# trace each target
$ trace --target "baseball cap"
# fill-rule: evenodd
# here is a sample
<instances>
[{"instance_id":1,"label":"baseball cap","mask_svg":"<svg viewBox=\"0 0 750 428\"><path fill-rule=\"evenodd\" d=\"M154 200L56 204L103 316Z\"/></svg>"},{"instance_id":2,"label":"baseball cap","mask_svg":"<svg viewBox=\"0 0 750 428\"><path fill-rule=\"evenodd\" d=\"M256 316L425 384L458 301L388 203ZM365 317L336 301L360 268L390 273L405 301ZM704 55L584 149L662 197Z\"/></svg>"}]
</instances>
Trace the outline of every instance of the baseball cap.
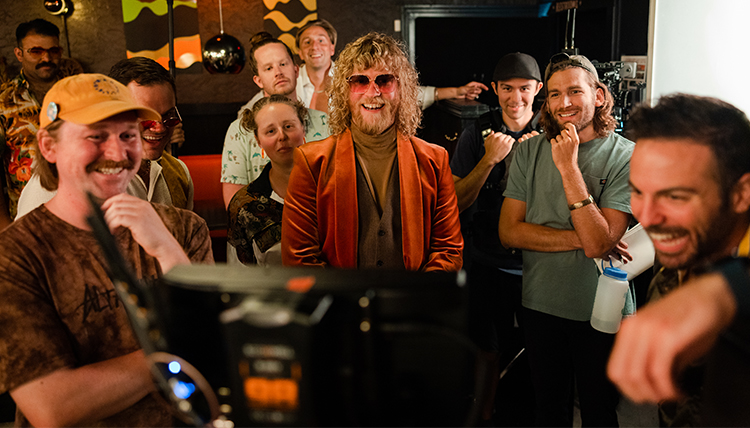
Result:
<instances>
[{"instance_id":1,"label":"baseball cap","mask_svg":"<svg viewBox=\"0 0 750 428\"><path fill-rule=\"evenodd\" d=\"M135 111L140 119L161 120L159 113L147 107L137 104L127 87L105 75L92 73L83 73L64 78L54 84L44 98L40 119L40 127L45 127L56 120L60 119L83 125L89 125L127 111Z\"/></svg>"},{"instance_id":2,"label":"baseball cap","mask_svg":"<svg viewBox=\"0 0 750 428\"><path fill-rule=\"evenodd\" d=\"M540 69L537 62L534 58L527 54L517 52L505 55L497 62L493 75L493 82L502 81L514 78L518 78L531 79L541 81L541 76Z\"/></svg>"},{"instance_id":3,"label":"baseball cap","mask_svg":"<svg viewBox=\"0 0 750 428\"><path fill-rule=\"evenodd\" d=\"M552 56L549 63L546 68L545 73L545 85L552 73L567 66L572 66L581 68L587 71L593 75L597 81L599 81L598 74L593 64L583 55L569 55L563 52L564 53L559 53Z\"/></svg>"}]
</instances>

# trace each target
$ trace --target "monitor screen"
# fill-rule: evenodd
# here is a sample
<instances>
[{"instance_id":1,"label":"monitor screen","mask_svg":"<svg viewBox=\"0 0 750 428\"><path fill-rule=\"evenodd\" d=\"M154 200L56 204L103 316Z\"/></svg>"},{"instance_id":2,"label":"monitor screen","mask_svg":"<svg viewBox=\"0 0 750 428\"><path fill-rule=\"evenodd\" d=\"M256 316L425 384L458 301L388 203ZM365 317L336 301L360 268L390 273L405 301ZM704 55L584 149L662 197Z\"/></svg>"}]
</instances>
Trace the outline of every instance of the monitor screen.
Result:
<instances>
[{"instance_id":1,"label":"monitor screen","mask_svg":"<svg viewBox=\"0 0 750 428\"><path fill-rule=\"evenodd\" d=\"M287 426L464 425L471 416L474 387L475 349L465 335L466 307L462 275L458 274L291 268L269 268L216 266L180 266L165 275L156 288L156 304L168 353L178 356L201 372L217 395L228 419L241 426Z\"/></svg>"},{"instance_id":2,"label":"monitor screen","mask_svg":"<svg viewBox=\"0 0 750 428\"><path fill-rule=\"evenodd\" d=\"M464 273L390 271L307 268L189 265L177 266L156 281L138 280L113 239L96 201L91 197L92 214L88 219L104 253L117 294L129 316L134 333L151 362L156 383L184 422L200 426L211 424L216 427L251 426L474 426L486 372L476 346L466 337L466 290Z\"/></svg>"}]
</instances>

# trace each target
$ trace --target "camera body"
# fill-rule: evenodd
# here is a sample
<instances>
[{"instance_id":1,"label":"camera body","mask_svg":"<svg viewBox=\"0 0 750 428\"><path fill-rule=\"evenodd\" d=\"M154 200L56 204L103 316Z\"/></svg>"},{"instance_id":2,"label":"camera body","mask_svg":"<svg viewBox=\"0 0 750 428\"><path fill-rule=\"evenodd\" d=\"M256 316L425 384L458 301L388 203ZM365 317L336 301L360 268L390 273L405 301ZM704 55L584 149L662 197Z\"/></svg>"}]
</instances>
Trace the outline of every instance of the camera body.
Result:
<instances>
[{"instance_id":1,"label":"camera body","mask_svg":"<svg viewBox=\"0 0 750 428\"><path fill-rule=\"evenodd\" d=\"M628 117L633 107L640 103L644 99L645 91L645 83L635 83L628 85L629 82L636 78L637 66L637 62L613 61L601 63L593 59L592 63L595 67L599 76L599 80L607 86L614 99L614 104L612 113L617 121L617 125L616 132L622 133Z\"/></svg>"}]
</instances>

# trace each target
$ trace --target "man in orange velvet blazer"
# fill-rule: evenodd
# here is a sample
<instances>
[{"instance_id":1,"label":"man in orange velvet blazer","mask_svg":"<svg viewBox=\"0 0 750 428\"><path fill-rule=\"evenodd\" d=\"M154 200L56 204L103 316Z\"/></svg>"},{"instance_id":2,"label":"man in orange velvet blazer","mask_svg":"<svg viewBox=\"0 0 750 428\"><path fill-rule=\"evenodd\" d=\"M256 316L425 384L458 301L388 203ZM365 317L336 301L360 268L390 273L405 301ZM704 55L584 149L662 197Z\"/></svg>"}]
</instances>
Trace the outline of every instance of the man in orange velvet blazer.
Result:
<instances>
[{"instance_id":1,"label":"man in orange velvet blazer","mask_svg":"<svg viewBox=\"0 0 750 428\"><path fill-rule=\"evenodd\" d=\"M461 269L463 242L460 232L457 204L447 151L414 137L420 118L417 75L400 44L387 35L371 33L351 43L341 52L330 89L331 105L329 124L332 136L320 142L310 143L295 149L295 162L285 200L282 230L282 257L285 265L309 265L348 268L373 268L456 271Z\"/></svg>"}]
</instances>

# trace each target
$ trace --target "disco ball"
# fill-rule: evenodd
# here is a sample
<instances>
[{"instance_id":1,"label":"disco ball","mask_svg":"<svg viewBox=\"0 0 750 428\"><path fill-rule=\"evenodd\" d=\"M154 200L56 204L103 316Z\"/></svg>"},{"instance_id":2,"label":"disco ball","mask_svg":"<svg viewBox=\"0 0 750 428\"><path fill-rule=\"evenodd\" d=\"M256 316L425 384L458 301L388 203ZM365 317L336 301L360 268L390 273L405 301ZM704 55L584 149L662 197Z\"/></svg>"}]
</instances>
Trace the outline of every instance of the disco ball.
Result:
<instances>
[{"instance_id":1,"label":"disco ball","mask_svg":"<svg viewBox=\"0 0 750 428\"><path fill-rule=\"evenodd\" d=\"M205 44L203 52L203 66L212 74L220 73L229 74L238 74L245 66L246 58L243 46L235 37L225 34L220 34L208 40Z\"/></svg>"},{"instance_id":2,"label":"disco ball","mask_svg":"<svg viewBox=\"0 0 750 428\"><path fill-rule=\"evenodd\" d=\"M64 14L68 12L68 6L65 0L44 0L44 6L47 11L53 15L59 15Z\"/></svg>"}]
</instances>

